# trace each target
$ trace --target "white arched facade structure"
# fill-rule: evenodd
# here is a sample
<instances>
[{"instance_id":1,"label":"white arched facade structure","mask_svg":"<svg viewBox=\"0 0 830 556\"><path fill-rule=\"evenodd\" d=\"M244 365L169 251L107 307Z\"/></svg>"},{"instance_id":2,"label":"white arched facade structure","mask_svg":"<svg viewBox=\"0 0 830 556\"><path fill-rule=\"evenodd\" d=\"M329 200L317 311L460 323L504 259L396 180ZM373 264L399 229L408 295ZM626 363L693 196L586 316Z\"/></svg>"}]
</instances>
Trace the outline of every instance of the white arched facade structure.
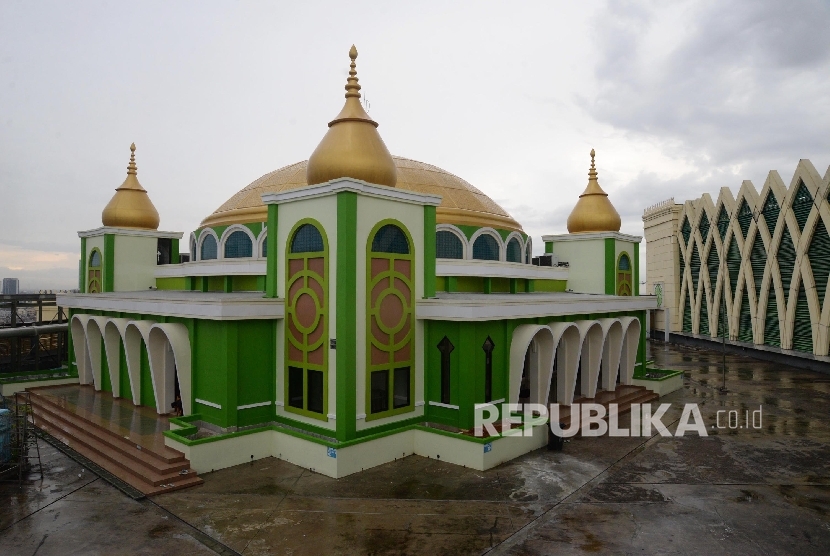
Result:
<instances>
[{"instance_id":1,"label":"white arched facade structure","mask_svg":"<svg viewBox=\"0 0 830 556\"><path fill-rule=\"evenodd\" d=\"M240 224L233 224L224 230L221 237L218 242L218 248L217 259L225 259L225 246L228 239L234 232L240 231L246 234L251 241L252 249L252 254L251 258L258 258L259 254L257 251L259 244L253 233L247 226Z\"/></svg>"},{"instance_id":2,"label":"white arched facade structure","mask_svg":"<svg viewBox=\"0 0 830 556\"><path fill-rule=\"evenodd\" d=\"M265 247L265 243L267 242L267 226L263 226L263 228L260 233L254 245L255 252L254 254L254 258L263 259L268 257L263 256L263 251Z\"/></svg>"},{"instance_id":3,"label":"white arched facade structure","mask_svg":"<svg viewBox=\"0 0 830 556\"><path fill-rule=\"evenodd\" d=\"M481 235L490 235L495 239L499 247L499 262L506 262L506 244L502 239L500 234L495 229L488 227L482 227L474 232L467 243L467 250L465 254L465 259L473 260L473 250L475 242Z\"/></svg>"},{"instance_id":4,"label":"white arched facade structure","mask_svg":"<svg viewBox=\"0 0 830 556\"><path fill-rule=\"evenodd\" d=\"M112 370L120 368L120 353L123 339L129 319L121 318L111 318L106 323L104 329L104 341L105 349L111 381L113 397L120 397L121 386L120 381L120 373Z\"/></svg>"},{"instance_id":5,"label":"white arched facade structure","mask_svg":"<svg viewBox=\"0 0 830 556\"><path fill-rule=\"evenodd\" d=\"M202 247L204 242L208 236L212 236L216 242L217 248L217 255L216 259L219 259L222 252L222 245L217 235L213 229L209 228L204 228L199 234L197 245L196 254L199 261L203 260L202 255Z\"/></svg>"},{"instance_id":6,"label":"white arched facade structure","mask_svg":"<svg viewBox=\"0 0 830 556\"><path fill-rule=\"evenodd\" d=\"M174 394L176 375L178 375L183 414L191 414L192 385L191 380L191 354L188 329L184 325L177 323L162 323L153 325L149 331L149 340L147 344L155 397L158 413L162 414L170 411L175 398Z\"/></svg>"},{"instance_id":7,"label":"white arched facade structure","mask_svg":"<svg viewBox=\"0 0 830 556\"><path fill-rule=\"evenodd\" d=\"M526 354L533 341L537 350L531 356L527 371L530 384L530 403L546 404L555 402L566 405L572 404L576 396L577 377L581 364L583 364L580 382L581 397L594 398L600 388L607 391L615 390L618 376L621 384L632 385L642 326L637 317L626 317L568 322L552 322L547 325L520 325L514 331L510 349L509 390L508 403L518 403ZM554 360L556 364L556 371L554 375Z\"/></svg>"}]
</instances>

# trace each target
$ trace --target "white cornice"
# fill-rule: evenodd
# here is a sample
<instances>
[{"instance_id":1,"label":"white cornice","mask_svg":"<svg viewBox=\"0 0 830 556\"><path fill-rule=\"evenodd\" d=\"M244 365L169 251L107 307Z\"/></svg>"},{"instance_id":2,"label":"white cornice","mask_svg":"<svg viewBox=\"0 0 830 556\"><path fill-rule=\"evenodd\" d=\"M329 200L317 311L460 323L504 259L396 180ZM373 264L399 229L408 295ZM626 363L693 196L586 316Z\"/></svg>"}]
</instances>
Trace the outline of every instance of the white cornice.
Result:
<instances>
[{"instance_id":1,"label":"white cornice","mask_svg":"<svg viewBox=\"0 0 830 556\"><path fill-rule=\"evenodd\" d=\"M492 261L452 259L436 259L436 276L474 276L508 278L567 280L570 272L566 268L552 267L546 267L517 263Z\"/></svg>"},{"instance_id":2,"label":"white cornice","mask_svg":"<svg viewBox=\"0 0 830 556\"><path fill-rule=\"evenodd\" d=\"M226 293L149 290L134 292L118 292L98 294L62 294L58 296L58 306L74 309L134 313L145 315L172 316L213 320L279 319L284 318L284 298L264 298L262 292L248 292Z\"/></svg>"},{"instance_id":3,"label":"white cornice","mask_svg":"<svg viewBox=\"0 0 830 556\"><path fill-rule=\"evenodd\" d=\"M476 294L455 294L439 293L437 298L418 300L416 307L416 318L424 320L473 321L484 321L525 318L540 318L569 315L581 315L593 313L608 313L657 309L656 296L635 296L627 297L604 295L565 293Z\"/></svg>"},{"instance_id":4,"label":"white cornice","mask_svg":"<svg viewBox=\"0 0 830 556\"><path fill-rule=\"evenodd\" d=\"M213 259L209 260L157 266L154 274L156 278L161 278L195 276L253 275L267 275L267 265L265 259L249 259Z\"/></svg>"},{"instance_id":5,"label":"white cornice","mask_svg":"<svg viewBox=\"0 0 830 556\"><path fill-rule=\"evenodd\" d=\"M183 237L183 232L163 231L122 228L104 226L99 228L83 231L79 231L78 236L82 238L96 237L108 234L126 236L149 237L163 238L180 239Z\"/></svg>"},{"instance_id":6,"label":"white cornice","mask_svg":"<svg viewBox=\"0 0 830 556\"><path fill-rule=\"evenodd\" d=\"M548 235L542 236L543 241L549 242L579 241L611 238L623 241L638 243L642 242L642 236L637 236L624 234L617 232L586 232L588 233Z\"/></svg>"},{"instance_id":7,"label":"white cornice","mask_svg":"<svg viewBox=\"0 0 830 556\"><path fill-rule=\"evenodd\" d=\"M263 194L261 197L264 204L282 204L295 201L332 195L348 191L368 196L398 201L412 204L438 206L441 202L441 196L417 193L392 187L376 185L350 178L341 178L324 183L290 190L284 192Z\"/></svg>"}]
</instances>

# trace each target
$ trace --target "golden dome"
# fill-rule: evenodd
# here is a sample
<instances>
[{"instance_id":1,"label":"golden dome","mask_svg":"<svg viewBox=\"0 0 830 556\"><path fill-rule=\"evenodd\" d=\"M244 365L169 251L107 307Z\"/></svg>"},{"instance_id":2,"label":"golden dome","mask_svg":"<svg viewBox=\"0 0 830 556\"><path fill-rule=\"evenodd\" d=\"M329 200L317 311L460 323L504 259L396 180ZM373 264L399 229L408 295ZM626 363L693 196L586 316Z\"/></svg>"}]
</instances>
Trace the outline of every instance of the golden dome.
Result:
<instances>
[{"instance_id":1,"label":"golden dome","mask_svg":"<svg viewBox=\"0 0 830 556\"><path fill-rule=\"evenodd\" d=\"M344 177L348 177L365 181L369 183L395 187L397 178L396 167L388 150L377 130L378 124L370 118L361 104L355 60L358 54L354 44L348 53L352 61L346 86L346 102L340 113L329 124L329 129L309 159L307 170L307 184L312 185Z\"/></svg>"},{"instance_id":2,"label":"golden dome","mask_svg":"<svg viewBox=\"0 0 830 556\"><path fill-rule=\"evenodd\" d=\"M466 181L436 166L396 156L391 156L396 168L398 189L442 196L442 201L436 212L437 223L479 226L488 226L500 229L522 231L521 226L501 207L486 195ZM279 169L263 176L238 192L203 221L200 226L211 226L267 221L267 209L260 197L266 193L277 193L307 186L306 175L308 161L302 161Z\"/></svg>"},{"instance_id":3,"label":"golden dome","mask_svg":"<svg viewBox=\"0 0 830 556\"><path fill-rule=\"evenodd\" d=\"M151 201L146 191L137 180L137 167L135 161L135 154L136 147L134 143L130 145L131 155L126 178L102 212L102 222L104 226L123 228L133 228L153 230L158 229L160 221L158 212Z\"/></svg>"},{"instance_id":4,"label":"golden dome","mask_svg":"<svg viewBox=\"0 0 830 556\"><path fill-rule=\"evenodd\" d=\"M597 174L594 160L596 152L592 149L590 153L591 157L591 166L589 172L589 182L585 190L580 196L578 201L568 218L567 225L569 233L619 231L621 226L621 219L618 213L597 181Z\"/></svg>"}]
</instances>

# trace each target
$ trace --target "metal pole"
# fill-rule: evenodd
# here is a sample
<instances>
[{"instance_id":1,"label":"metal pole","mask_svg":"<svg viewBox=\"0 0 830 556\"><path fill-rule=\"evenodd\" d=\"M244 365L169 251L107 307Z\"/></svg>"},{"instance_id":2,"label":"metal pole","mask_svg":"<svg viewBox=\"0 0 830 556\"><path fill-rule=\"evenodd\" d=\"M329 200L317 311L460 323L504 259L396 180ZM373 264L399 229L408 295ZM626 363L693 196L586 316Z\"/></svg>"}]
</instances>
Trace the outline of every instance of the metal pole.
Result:
<instances>
[{"instance_id":1,"label":"metal pole","mask_svg":"<svg viewBox=\"0 0 830 556\"><path fill-rule=\"evenodd\" d=\"M726 336L728 328L728 323L722 320L723 324L722 345L722 385L720 388L720 392L725 393L728 391L726 385ZM725 303L722 299L721 307L722 319L725 319Z\"/></svg>"}]
</instances>

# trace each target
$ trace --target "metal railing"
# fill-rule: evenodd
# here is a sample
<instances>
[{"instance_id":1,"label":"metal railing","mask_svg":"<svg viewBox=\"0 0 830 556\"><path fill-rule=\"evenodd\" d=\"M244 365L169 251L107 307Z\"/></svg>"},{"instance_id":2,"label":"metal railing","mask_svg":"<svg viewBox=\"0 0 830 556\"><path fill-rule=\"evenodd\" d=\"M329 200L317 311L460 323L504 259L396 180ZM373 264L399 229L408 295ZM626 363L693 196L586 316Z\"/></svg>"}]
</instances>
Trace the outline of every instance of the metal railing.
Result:
<instances>
[{"instance_id":1,"label":"metal railing","mask_svg":"<svg viewBox=\"0 0 830 556\"><path fill-rule=\"evenodd\" d=\"M68 353L68 327L66 315L62 308L57 306L55 294L19 294L17 295L0 295L0 376L8 376L17 373L29 373L34 371L58 369L66 362Z\"/></svg>"}]
</instances>

